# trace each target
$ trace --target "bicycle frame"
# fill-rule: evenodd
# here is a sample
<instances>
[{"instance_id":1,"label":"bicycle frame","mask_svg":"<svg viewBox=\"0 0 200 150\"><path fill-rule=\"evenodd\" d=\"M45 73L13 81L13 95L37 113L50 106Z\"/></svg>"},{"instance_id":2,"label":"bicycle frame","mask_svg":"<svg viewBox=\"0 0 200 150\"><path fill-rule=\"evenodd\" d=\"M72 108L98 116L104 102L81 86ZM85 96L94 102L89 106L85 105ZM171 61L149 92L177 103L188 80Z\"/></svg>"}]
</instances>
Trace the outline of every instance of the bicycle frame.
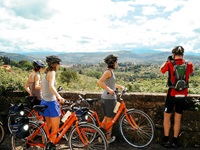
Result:
<instances>
[{"instance_id":1,"label":"bicycle frame","mask_svg":"<svg viewBox=\"0 0 200 150\"><path fill-rule=\"evenodd\" d=\"M57 131L50 134L50 133L47 123L44 121L37 130L28 137L27 136L26 143L29 144L31 146L39 146L44 148L45 146L45 144L43 144L35 143L31 142L31 138L32 140L39 132L42 127L45 131L48 139L52 136L59 133L59 135L57 136L55 141L54 144L58 144L59 142L65 134L74 123L75 123L76 128L79 136L81 140L84 145L85 146L86 146L88 141L87 138L83 138L86 136L82 136L85 134L82 134L78 127L79 124L78 119L76 116L75 112L72 112L72 113L69 117L64 123Z\"/></svg>"},{"instance_id":2,"label":"bicycle frame","mask_svg":"<svg viewBox=\"0 0 200 150\"><path fill-rule=\"evenodd\" d=\"M122 114L124 114L125 115L128 122L129 122L133 129L136 129L137 127L137 125L132 117L133 116L128 116L126 107L125 103L123 99L120 99L120 103L121 103L119 108L116 114L112 120L113 121L103 123L103 122L100 121L99 116L98 116L96 111L89 111L92 112L92 116L96 118L97 122L100 127L104 125L105 125L105 128L104 128L106 131L113 126Z\"/></svg>"}]
</instances>

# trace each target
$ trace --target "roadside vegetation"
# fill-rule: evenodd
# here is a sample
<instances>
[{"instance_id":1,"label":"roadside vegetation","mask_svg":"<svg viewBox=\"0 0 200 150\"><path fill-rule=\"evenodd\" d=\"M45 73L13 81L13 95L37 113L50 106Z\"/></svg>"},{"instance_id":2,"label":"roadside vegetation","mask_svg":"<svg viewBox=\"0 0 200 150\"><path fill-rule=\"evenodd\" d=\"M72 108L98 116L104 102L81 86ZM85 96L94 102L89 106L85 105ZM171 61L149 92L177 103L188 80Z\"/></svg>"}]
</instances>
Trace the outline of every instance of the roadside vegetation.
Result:
<instances>
[{"instance_id":1,"label":"roadside vegetation","mask_svg":"<svg viewBox=\"0 0 200 150\"><path fill-rule=\"evenodd\" d=\"M118 68L114 71L117 79L117 83L123 85L128 88L129 92L135 92L156 93L165 93L167 89L166 85L167 79L167 73L163 76L159 71L161 64L136 64L129 62L125 63L119 63ZM69 67L61 67L57 73L57 87L62 86L65 91L76 91L95 92L99 92L103 90L97 86L97 80L100 78L106 67L104 63L94 64L95 65L88 64L84 64L73 65ZM12 69L11 73L7 71L3 68L0 69L0 94L8 90L13 91L25 91L24 86L29 74L32 70L32 62L26 61L22 61L16 62L4 57L0 59L0 67L8 62ZM200 74L199 65L195 63L195 73L191 76L189 94L200 94L200 83L199 85L200 78Z\"/></svg>"}]
</instances>

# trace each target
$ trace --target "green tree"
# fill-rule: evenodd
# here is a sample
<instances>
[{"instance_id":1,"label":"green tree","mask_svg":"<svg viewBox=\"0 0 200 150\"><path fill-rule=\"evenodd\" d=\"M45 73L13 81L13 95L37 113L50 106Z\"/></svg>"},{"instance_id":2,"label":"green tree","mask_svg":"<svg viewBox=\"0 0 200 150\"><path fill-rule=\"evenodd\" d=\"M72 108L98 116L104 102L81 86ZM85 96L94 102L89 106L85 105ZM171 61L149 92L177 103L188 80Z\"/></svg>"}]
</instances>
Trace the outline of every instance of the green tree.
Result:
<instances>
[{"instance_id":1,"label":"green tree","mask_svg":"<svg viewBox=\"0 0 200 150\"><path fill-rule=\"evenodd\" d=\"M24 60L22 60L18 62L20 67L24 70L28 70L27 71L32 69L33 67L31 62Z\"/></svg>"},{"instance_id":2,"label":"green tree","mask_svg":"<svg viewBox=\"0 0 200 150\"><path fill-rule=\"evenodd\" d=\"M70 82L78 79L78 77L77 72L73 70L68 68L68 69L65 70L61 72L60 77L61 82L66 83L67 83L68 86Z\"/></svg>"}]
</instances>

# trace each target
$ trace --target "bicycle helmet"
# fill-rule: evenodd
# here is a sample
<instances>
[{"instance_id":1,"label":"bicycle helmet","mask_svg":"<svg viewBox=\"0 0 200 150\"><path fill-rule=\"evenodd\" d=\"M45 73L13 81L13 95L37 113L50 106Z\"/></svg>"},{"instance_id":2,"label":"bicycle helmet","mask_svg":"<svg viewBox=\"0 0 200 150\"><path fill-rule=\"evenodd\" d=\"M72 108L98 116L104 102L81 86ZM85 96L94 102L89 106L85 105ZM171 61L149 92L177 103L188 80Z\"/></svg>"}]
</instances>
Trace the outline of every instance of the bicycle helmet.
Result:
<instances>
[{"instance_id":1,"label":"bicycle helmet","mask_svg":"<svg viewBox=\"0 0 200 150\"><path fill-rule=\"evenodd\" d=\"M49 64L57 63L61 62L61 59L57 57L59 56L52 55L51 56L47 56L46 58L46 62Z\"/></svg>"},{"instance_id":2,"label":"bicycle helmet","mask_svg":"<svg viewBox=\"0 0 200 150\"><path fill-rule=\"evenodd\" d=\"M112 64L114 64L115 61L116 63L118 56L114 54L111 54L109 55L108 56L104 58L104 62L109 65Z\"/></svg>"},{"instance_id":3,"label":"bicycle helmet","mask_svg":"<svg viewBox=\"0 0 200 150\"><path fill-rule=\"evenodd\" d=\"M184 51L184 48L181 46L176 46L172 49L172 53L176 55L183 55Z\"/></svg>"},{"instance_id":4,"label":"bicycle helmet","mask_svg":"<svg viewBox=\"0 0 200 150\"><path fill-rule=\"evenodd\" d=\"M40 60L35 60L33 61L33 65L34 67L38 67L38 66L42 68L44 68L46 66L44 62Z\"/></svg>"}]
</instances>

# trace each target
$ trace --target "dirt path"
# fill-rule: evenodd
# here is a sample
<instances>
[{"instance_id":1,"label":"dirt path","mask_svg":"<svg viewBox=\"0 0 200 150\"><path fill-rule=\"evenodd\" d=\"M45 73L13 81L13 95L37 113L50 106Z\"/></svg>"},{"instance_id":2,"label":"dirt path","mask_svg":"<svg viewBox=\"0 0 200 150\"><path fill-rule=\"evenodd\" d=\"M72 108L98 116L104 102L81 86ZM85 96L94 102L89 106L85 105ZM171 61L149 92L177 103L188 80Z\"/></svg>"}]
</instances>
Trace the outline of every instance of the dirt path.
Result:
<instances>
[{"instance_id":1,"label":"dirt path","mask_svg":"<svg viewBox=\"0 0 200 150\"><path fill-rule=\"evenodd\" d=\"M109 145L109 150L142 150L137 148L134 148L130 146L126 143L123 141L116 140L115 142ZM0 150L12 150L11 147L11 140L10 135L6 135L6 139L5 140L2 144L1 146L0 144ZM148 146L145 148L141 149L143 150L170 150L163 147L159 145L161 144L155 143L154 142L152 143ZM178 150L198 150L198 148L180 148L182 147L178 148ZM67 146L61 145L62 146L58 149L61 150L69 150Z\"/></svg>"}]
</instances>

